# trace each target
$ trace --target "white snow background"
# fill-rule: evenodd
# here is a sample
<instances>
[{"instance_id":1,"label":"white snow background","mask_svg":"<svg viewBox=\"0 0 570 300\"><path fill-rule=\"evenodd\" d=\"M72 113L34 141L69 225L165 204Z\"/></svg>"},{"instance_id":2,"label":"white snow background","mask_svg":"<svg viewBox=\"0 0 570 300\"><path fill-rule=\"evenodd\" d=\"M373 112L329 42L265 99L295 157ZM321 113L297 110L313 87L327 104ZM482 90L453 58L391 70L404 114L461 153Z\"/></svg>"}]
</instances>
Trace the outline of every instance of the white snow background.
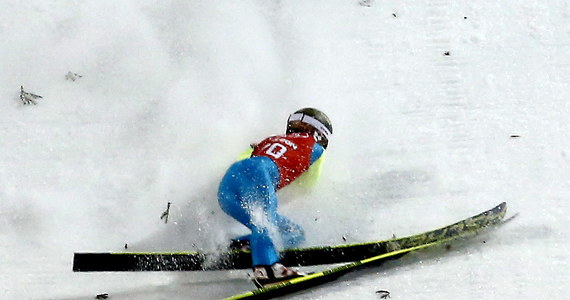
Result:
<instances>
[{"instance_id":1,"label":"white snow background","mask_svg":"<svg viewBox=\"0 0 570 300\"><path fill-rule=\"evenodd\" d=\"M72 273L71 268L74 251L122 251L127 243L129 251L214 250L245 230L219 210L215 196L219 179L241 151L265 136L283 132L288 114L304 106L321 108L333 121L334 130L320 183L309 192L296 185L281 191L280 211L305 226L308 246L367 241L409 235L446 225L507 201L510 214L521 213L513 222L448 251L422 252L388 265L350 274L332 283L284 299L380 299L377 290L390 290L392 299L564 299L568 296L570 212L570 4L566 0L476 1L455 0L413 1L367 1L371 6L361 6L357 0L224 1L140 0L59 1L31 0L17 3L0 0L0 299L93 299L97 294L108 293L111 299L217 299L254 288L245 270L205 272ZM43 96L35 105L23 105L18 96L22 85L26 91ZM169 201L173 204L167 225L159 218ZM74 81L64 78L69 71L83 76Z\"/></svg>"}]
</instances>

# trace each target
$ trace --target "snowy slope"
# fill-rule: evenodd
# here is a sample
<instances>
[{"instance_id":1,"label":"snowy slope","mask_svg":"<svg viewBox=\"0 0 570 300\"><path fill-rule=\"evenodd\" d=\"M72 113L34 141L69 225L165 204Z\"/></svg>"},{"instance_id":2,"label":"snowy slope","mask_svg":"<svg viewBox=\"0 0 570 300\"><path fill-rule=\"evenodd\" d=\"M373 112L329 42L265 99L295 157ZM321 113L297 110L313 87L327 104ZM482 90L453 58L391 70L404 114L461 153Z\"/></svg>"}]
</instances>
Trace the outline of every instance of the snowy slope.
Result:
<instances>
[{"instance_id":1,"label":"snowy slope","mask_svg":"<svg viewBox=\"0 0 570 300\"><path fill-rule=\"evenodd\" d=\"M225 244L231 236L245 231L220 211L215 198L217 184L225 169L248 144L270 134L283 132L287 114L303 106L317 106L330 116L335 126L321 182L311 192L295 186L282 192L281 211L305 226L309 245L341 243L343 235L351 242L406 235L445 225L507 200L511 213L521 212L515 222L441 256L424 252L411 260L347 276L339 281L286 299L378 299L377 289L391 290L392 299L564 299L570 291L565 283L569 275L570 121L570 4L562 0L540 1L370 1L371 7L359 5L359 0L269 1L108 1L84 2L30 0L17 5L0 0L0 299L92 299L98 293L109 293L112 299L217 299L253 288L244 271L195 273L71 273L73 251L120 251L127 243L130 250L179 250L214 249ZM37 105L23 106L18 97L21 84L28 91L42 96ZM158 217L172 201L170 222L164 225ZM83 76L75 81L64 79L70 70Z\"/></svg>"}]
</instances>

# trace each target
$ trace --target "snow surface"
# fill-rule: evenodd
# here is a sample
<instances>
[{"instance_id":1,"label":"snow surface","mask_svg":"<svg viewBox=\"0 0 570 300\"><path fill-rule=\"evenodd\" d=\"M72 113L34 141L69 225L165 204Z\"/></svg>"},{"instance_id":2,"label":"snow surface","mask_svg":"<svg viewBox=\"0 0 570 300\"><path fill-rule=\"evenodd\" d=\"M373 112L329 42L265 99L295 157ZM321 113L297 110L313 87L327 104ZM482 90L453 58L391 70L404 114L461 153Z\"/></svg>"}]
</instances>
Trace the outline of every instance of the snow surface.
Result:
<instances>
[{"instance_id":1,"label":"snow surface","mask_svg":"<svg viewBox=\"0 0 570 300\"><path fill-rule=\"evenodd\" d=\"M122 273L72 273L71 268L74 251L121 251L127 243L129 251L168 250L211 250L225 245L231 236L246 231L219 210L215 195L222 174L248 144L270 134L283 132L287 115L300 107L315 106L328 113L335 125L321 182L310 192L295 186L282 191L281 211L305 226L309 245L366 241L408 235L445 225L507 201L510 214L521 213L512 223L444 253L424 252L398 262L343 277L339 281L284 299L380 299L377 290L390 290L392 299L565 299L568 294L570 213L570 5L567 0L473 1L458 0L408 1L368 1L370 7L360 5L358 0L223 1L141 0L58 1L32 0L17 3L0 1L0 299L93 299L97 294L108 293L111 299L217 299L253 288L244 271L220 272ZM29 92L43 96L36 105L23 106L19 98L20 85ZM168 225L159 218L169 201L173 203ZM84 76L74 81L64 79L69 71Z\"/></svg>"}]
</instances>

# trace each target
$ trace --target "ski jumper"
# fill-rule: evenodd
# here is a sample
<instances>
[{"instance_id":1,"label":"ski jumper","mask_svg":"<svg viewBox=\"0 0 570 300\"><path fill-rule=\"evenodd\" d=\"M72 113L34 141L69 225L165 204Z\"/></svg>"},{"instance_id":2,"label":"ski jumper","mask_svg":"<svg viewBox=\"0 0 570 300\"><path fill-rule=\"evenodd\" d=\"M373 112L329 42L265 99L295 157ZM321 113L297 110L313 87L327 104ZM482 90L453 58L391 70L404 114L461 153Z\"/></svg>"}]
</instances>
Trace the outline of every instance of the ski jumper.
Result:
<instances>
[{"instance_id":1,"label":"ski jumper","mask_svg":"<svg viewBox=\"0 0 570 300\"><path fill-rule=\"evenodd\" d=\"M324 148L316 142L312 135L295 133L290 134L269 137L259 143L254 149L251 157L234 163L227 171L220 184L218 192L218 201L223 211L250 229L252 234L238 239L250 241L253 265L271 265L279 261L278 253L274 241L281 241L284 247L295 247L304 240L304 232L302 228L287 218L277 213L278 201L276 192L296 179L324 154Z\"/></svg>"}]
</instances>

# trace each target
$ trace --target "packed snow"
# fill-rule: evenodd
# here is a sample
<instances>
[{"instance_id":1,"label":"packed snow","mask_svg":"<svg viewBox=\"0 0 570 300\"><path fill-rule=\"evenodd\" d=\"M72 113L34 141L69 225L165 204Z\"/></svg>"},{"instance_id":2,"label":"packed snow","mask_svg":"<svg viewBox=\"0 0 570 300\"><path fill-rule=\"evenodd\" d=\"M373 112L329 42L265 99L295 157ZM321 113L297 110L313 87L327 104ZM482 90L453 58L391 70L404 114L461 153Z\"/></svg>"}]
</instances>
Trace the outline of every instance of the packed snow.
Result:
<instances>
[{"instance_id":1,"label":"packed snow","mask_svg":"<svg viewBox=\"0 0 570 300\"><path fill-rule=\"evenodd\" d=\"M91 299L106 292L110 299L218 299L253 289L246 270L206 272L73 273L71 268L74 251L170 251L213 250L225 247L231 237L248 231L219 210L216 197L217 185L226 169L250 143L284 131L287 115L302 107L318 107L330 116L334 129L320 181L315 187L291 186L280 192L280 211L305 227L308 245L362 242L418 233L455 222L507 201L509 214L521 213L514 221L447 251L424 251L387 265L350 274L336 281L283 299L379 299L378 290L389 290L392 299L565 299L568 294L570 231L570 4L566 1L365 0L121 1L0 1L0 299ZM159 218L171 202L168 224ZM23 99L33 99L37 104L23 104L20 87L26 92Z\"/></svg>"}]
</instances>

